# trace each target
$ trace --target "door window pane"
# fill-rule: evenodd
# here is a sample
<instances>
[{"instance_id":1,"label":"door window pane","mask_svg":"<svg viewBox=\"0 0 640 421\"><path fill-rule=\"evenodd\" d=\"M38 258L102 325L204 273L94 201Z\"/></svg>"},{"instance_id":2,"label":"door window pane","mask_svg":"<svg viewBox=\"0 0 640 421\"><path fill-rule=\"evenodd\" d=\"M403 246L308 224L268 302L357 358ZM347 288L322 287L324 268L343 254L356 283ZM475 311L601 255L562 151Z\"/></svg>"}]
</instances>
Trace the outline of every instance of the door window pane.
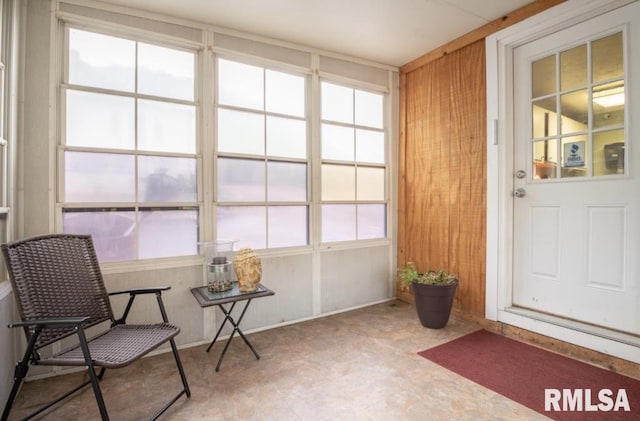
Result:
<instances>
[{"instance_id":1,"label":"door window pane","mask_svg":"<svg viewBox=\"0 0 640 421\"><path fill-rule=\"evenodd\" d=\"M66 151L64 165L64 202L130 202L135 200L135 172L134 157L131 155Z\"/></svg>"},{"instance_id":2,"label":"door window pane","mask_svg":"<svg viewBox=\"0 0 640 421\"><path fill-rule=\"evenodd\" d=\"M621 32L620 32L592 42L592 65L593 83L596 83L613 79L618 79L624 77L623 59L623 37Z\"/></svg>"},{"instance_id":3,"label":"door window pane","mask_svg":"<svg viewBox=\"0 0 640 421\"><path fill-rule=\"evenodd\" d=\"M149 209L140 211L139 222L139 259L194 255L197 254L198 234L198 210L158 210Z\"/></svg>"},{"instance_id":4,"label":"door window pane","mask_svg":"<svg viewBox=\"0 0 640 421\"><path fill-rule=\"evenodd\" d=\"M131 92L135 90L135 41L74 29L69 29L69 60L68 64L69 80L71 84L80 85Z\"/></svg>"},{"instance_id":5,"label":"door window pane","mask_svg":"<svg viewBox=\"0 0 640 421\"><path fill-rule=\"evenodd\" d=\"M533 134L533 138L540 138L557 135L557 124L556 101L556 97L552 97L533 102L532 112Z\"/></svg>"},{"instance_id":6,"label":"door window pane","mask_svg":"<svg viewBox=\"0 0 640 421\"><path fill-rule=\"evenodd\" d=\"M601 128L624 125L625 95L624 80L596 86L593 90L593 128Z\"/></svg>"},{"instance_id":7,"label":"door window pane","mask_svg":"<svg viewBox=\"0 0 640 421\"><path fill-rule=\"evenodd\" d=\"M180 153L196 153L196 113L195 106L139 99L138 104L138 146L139 150Z\"/></svg>"},{"instance_id":8,"label":"door window pane","mask_svg":"<svg viewBox=\"0 0 640 421\"><path fill-rule=\"evenodd\" d=\"M305 77L265 69L266 89L266 111L276 113L289 115L293 116L304 117L305 113Z\"/></svg>"},{"instance_id":9,"label":"door window pane","mask_svg":"<svg viewBox=\"0 0 640 421\"><path fill-rule=\"evenodd\" d=\"M339 126L327 124L322 124L322 158L325 159L331 160L354 161L354 129L350 127Z\"/></svg>"},{"instance_id":10,"label":"door window pane","mask_svg":"<svg viewBox=\"0 0 640 421\"><path fill-rule=\"evenodd\" d=\"M265 132L264 129L264 116L260 114L222 109L218 109L218 152L224 152L239 153L259 155L263 155L265 150L264 141Z\"/></svg>"},{"instance_id":11,"label":"door window pane","mask_svg":"<svg viewBox=\"0 0 640 421\"><path fill-rule=\"evenodd\" d=\"M132 260L136 258L136 233L135 212L130 210L120 211L111 211L99 209L90 211L77 211L66 209L62 213L63 232L74 234L91 234L98 259L102 262Z\"/></svg>"},{"instance_id":12,"label":"door window pane","mask_svg":"<svg viewBox=\"0 0 640 421\"><path fill-rule=\"evenodd\" d=\"M265 201L265 162L260 160L239 159L225 158L218 158L218 165L217 183L218 195L218 201L223 202L236 202L243 201L248 202Z\"/></svg>"},{"instance_id":13,"label":"door window pane","mask_svg":"<svg viewBox=\"0 0 640 421\"><path fill-rule=\"evenodd\" d=\"M562 139L562 168L561 177L565 178L570 177L583 177L587 175L588 150L587 145L587 136L573 136Z\"/></svg>"},{"instance_id":14,"label":"door window pane","mask_svg":"<svg viewBox=\"0 0 640 421\"><path fill-rule=\"evenodd\" d=\"M355 200L356 174L355 167L351 166L324 164L322 167L322 201Z\"/></svg>"},{"instance_id":15,"label":"door window pane","mask_svg":"<svg viewBox=\"0 0 640 421\"><path fill-rule=\"evenodd\" d=\"M585 87L587 83L587 45L582 45L560 53L560 63L561 69L560 80L561 90L564 91L582 87Z\"/></svg>"},{"instance_id":16,"label":"door window pane","mask_svg":"<svg viewBox=\"0 0 640 421\"><path fill-rule=\"evenodd\" d=\"M557 139L546 140L533 142L533 179L551 179L556 177L557 163Z\"/></svg>"},{"instance_id":17,"label":"door window pane","mask_svg":"<svg viewBox=\"0 0 640 421\"><path fill-rule=\"evenodd\" d=\"M135 114L134 99L114 95L66 90L66 146L81 146L98 148L135 149Z\"/></svg>"},{"instance_id":18,"label":"door window pane","mask_svg":"<svg viewBox=\"0 0 640 421\"><path fill-rule=\"evenodd\" d=\"M353 97L353 89L324 82L321 84L322 106L322 119L327 120L352 124L354 121L354 114L353 110L354 106Z\"/></svg>"},{"instance_id":19,"label":"door window pane","mask_svg":"<svg viewBox=\"0 0 640 421\"><path fill-rule=\"evenodd\" d=\"M356 208L355 204L336 205L332 204L326 204L322 206L322 242L328 242L347 241L356 240Z\"/></svg>"},{"instance_id":20,"label":"door window pane","mask_svg":"<svg viewBox=\"0 0 640 421\"><path fill-rule=\"evenodd\" d=\"M307 157L307 136L306 121L272 116L267 116L267 155L289 158L299 158L303 159Z\"/></svg>"},{"instance_id":21,"label":"door window pane","mask_svg":"<svg viewBox=\"0 0 640 421\"><path fill-rule=\"evenodd\" d=\"M196 158L187 158L152 156L138 156L138 181L139 201L146 202L197 202L197 183L196 162Z\"/></svg>"},{"instance_id":22,"label":"door window pane","mask_svg":"<svg viewBox=\"0 0 640 421\"><path fill-rule=\"evenodd\" d=\"M218 98L220 104L260 110L264 110L264 80L262 68L232 61L218 59Z\"/></svg>"},{"instance_id":23,"label":"door window pane","mask_svg":"<svg viewBox=\"0 0 640 421\"><path fill-rule=\"evenodd\" d=\"M268 209L268 248L303 246L309 243L308 234L308 208L305 206L270 206Z\"/></svg>"},{"instance_id":24,"label":"door window pane","mask_svg":"<svg viewBox=\"0 0 640 421\"><path fill-rule=\"evenodd\" d=\"M536 61L532 62L532 97L535 98L548 95L556 92L556 55L552 55Z\"/></svg>"},{"instance_id":25,"label":"door window pane","mask_svg":"<svg viewBox=\"0 0 640 421\"><path fill-rule=\"evenodd\" d=\"M267 190L268 194L267 201L307 201L307 165L303 163L275 162L272 161L267 163L268 173L268 181Z\"/></svg>"},{"instance_id":26,"label":"door window pane","mask_svg":"<svg viewBox=\"0 0 640 421\"><path fill-rule=\"evenodd\" d=\"M582 90L566 94L560 96L561 118L561 130L562 134L587 131L588 127L588 113L589 111L588 96L587 90Z\"/></svg>"},{"instance_id":27,"label":"door window pane","mask_svg":"<svg viewBox=\"0 0 640 421\"><path fill-rule=\"evenodd\" d=\"M367 239L386 238L386 206L383 204L370 204L366 205L357 205L357 212L358 240Z\"/></svg>"},{"instance_id":28,"label":"door window pane","mask_svg":"<svg viewBox=\"0 0 640 421\"><path fill-rule=\"evenodd\" d=\"M593 163L595 176L609 175L625 173L625 143L624 130L615 130L600 132L594 134L594 152Z\"/></svg>"},{"instance_id":29,"label":"door window pane","mask_svg":"<svg viewBox=\"0 0 640 421\"><path fill-rule=\"evenodd\" d=\"M190 101L194 100L195 55L193 53L142 43L138 43L138 93L180 99Z\"/></svg>"},{"instance_id":30,"label":"door window pane","mask_svg":"<svg viewBox=\"0 0 640 421\"><path fill-rule=\"evenodd\" d=\"M218 206L216 211L217 225L217 235L219 239L223 238L227 239L238 240L235 244L237 249L246 248L261 249L266 248L266 211L264 206Z\"/></svg>"}]
</instances>

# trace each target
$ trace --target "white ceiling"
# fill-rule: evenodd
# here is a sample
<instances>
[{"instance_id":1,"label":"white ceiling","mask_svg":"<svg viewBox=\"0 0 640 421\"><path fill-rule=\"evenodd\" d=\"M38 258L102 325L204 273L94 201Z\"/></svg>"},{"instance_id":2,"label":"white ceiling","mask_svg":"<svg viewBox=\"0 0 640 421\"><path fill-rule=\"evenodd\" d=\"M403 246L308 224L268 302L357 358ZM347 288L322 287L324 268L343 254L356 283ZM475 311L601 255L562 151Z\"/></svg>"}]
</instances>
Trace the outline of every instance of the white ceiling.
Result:
<instances>
[{"instance_id":1,"label":"white ceiling","mask_svg":"<svg viewBox=\"0 0 640 421\"><path fill-rule=\"evenodd\" d=\"M177 17L276 39L365 59L383 64L401 66L448 42L531 2L533 0L103 0L104 2Z\"/></svg>"}]
</instances>

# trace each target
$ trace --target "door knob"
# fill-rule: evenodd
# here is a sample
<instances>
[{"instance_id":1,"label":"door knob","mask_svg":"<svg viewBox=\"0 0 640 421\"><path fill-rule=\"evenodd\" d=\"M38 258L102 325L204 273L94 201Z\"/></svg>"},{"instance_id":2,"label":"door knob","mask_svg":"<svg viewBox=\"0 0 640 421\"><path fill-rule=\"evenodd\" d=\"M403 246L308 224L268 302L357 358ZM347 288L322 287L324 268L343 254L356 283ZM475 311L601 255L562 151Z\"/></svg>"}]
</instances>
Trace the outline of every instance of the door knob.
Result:
<instances>
[{"instance_id":1,"label":"door knob","mask_svg":"<svg viewBox=\"0 0 640 421\"><path fill-rule=\"evenodd\" d=\"M523 188L518 188L514 191L513 195L517 198L521 198L526 196L526 190Z\"/></svg>"}]
</instances>

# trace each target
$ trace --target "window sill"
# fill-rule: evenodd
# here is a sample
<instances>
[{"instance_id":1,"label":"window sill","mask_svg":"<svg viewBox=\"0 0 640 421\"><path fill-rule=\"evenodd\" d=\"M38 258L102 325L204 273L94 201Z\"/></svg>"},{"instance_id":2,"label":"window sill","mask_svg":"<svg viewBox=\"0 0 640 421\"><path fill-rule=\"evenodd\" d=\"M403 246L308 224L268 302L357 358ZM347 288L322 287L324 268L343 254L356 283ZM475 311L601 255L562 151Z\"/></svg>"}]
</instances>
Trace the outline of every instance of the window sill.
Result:
<instances>
[{"instance_id":1,"label":"window sill","mask_svg":"<svg viewBox=\"0 0 640 421\"><path fill-rule=\"evenodd\" d=\"M174 257L168 258L150 259L134 261L118 262L106 262L100 264L101 270L103 274L112 274L136 272L157 270L162 269L169 269L183 267L189 267L202 265L202 255L193 255L195 256Z\"/></svg>"}]
</instances>

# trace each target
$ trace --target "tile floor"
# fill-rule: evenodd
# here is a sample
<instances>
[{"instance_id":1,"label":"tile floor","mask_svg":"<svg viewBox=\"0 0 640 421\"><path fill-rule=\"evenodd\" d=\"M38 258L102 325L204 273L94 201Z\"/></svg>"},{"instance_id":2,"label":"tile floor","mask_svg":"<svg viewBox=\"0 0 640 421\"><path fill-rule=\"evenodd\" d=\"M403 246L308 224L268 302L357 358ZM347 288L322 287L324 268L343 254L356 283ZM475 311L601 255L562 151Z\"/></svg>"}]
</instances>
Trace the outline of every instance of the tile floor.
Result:
<instances>
[{"instance_id":1,"label":"tile floor","mask_svg":"<svg viewBox=\"0 0 640 421\"><path fill-rule=\"evenodd\" d=\"M208 354L205 345L180 350L192 393L191 398L182 397L162 416L163 420L516 420L538 420L547 418L525 407L457 375L417 355L419 351L445 342L478 329L475 324L452 317L446 328L439 330L424 329L418 322L413 306L396 300L349 312L248 335L262 359L256 360L244 343L237 338L233 340L218 373L214 369L224 343L217 343ZM171 353L141 359L130 368L107 371L101 385L111 420L138 420L151 418L180 388L181 384ZM10 418L16 419L29 413L29 405L48 401L50 397L76 383L84 374L77 373L24 384ZM86 388L40 418L50 420L90 420L100 418L91 388Z\"/></svg>"}]
</instances>

